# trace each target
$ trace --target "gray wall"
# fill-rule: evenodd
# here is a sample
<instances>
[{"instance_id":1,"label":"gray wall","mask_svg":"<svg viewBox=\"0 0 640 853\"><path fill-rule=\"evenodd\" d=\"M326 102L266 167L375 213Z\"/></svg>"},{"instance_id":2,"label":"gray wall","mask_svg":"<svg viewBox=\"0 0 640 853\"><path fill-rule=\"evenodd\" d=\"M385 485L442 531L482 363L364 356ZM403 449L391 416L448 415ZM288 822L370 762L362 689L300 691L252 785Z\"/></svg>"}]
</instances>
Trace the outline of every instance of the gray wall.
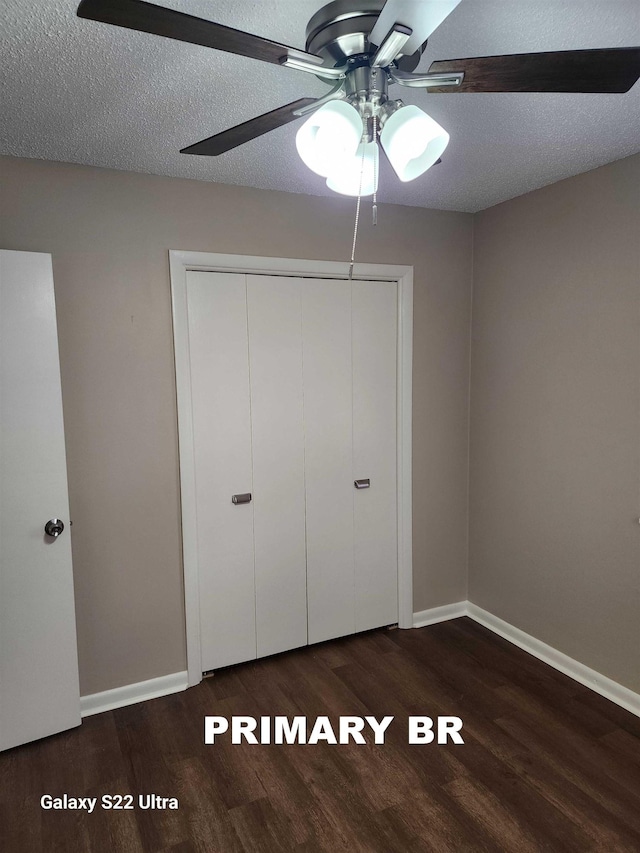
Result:
<instances>
[{"instance_id":1,"label":"gray wall","mask_svg":"<svg viewBox=\"0 0 640 853\"><path fill-rule=\"evenodd\" d=\"M176 418L168 250L177 249L347 261L350 254L355 202L341 199L325 199L31 160L0 158L3 202L0 223L0 246L53 254L67 446L82 694L87 694L181 670L185 665ZM363 261L414 265L414 610L419 610L466 598L467 558L468 385L472 216L381 204L376 230L364 205L357 257Z\"/></svg>"},{"instance_id":2,"label":"gray wall","mask_svg":"<svg viewBox=\"0 0 640 853\"><path fill-rule=\"evenodd\" d=\"M472 334L469 598L478 605L633 690L640 690L640 314L640 157L636 156L558 183L477 214L474 225L474 284Z\"/></svg>"}]
</instances>

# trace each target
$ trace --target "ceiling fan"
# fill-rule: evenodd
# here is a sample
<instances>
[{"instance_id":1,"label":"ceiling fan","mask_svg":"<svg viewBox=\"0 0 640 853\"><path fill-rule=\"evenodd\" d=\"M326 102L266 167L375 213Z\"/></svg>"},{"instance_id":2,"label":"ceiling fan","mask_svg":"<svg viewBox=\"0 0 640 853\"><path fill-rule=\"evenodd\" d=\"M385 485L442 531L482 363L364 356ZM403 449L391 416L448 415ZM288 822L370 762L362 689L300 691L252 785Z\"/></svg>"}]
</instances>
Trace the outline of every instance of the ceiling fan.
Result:
<instances>
[{"instance_id":1,"label":"ceiling fan","mask_svg":"<svg viewBox=\"0 0 640 853\"><path fill-rule=\"evenodd\" d=\"M400 180L411 181L437 162L449 141L448 133L418 107L389 97L390 86L424 89L431 93L482 92L537 92L624 93L640 78L640 47L593 49L492 56L433 61L427 72L414 73L429 37L462 0L334 0L320 9L308 22L304 51L197 17L140 0L81 0L76 14L81 17L233 53L313 74L332 87L322 98L302 98L188 146L181 153L214 157L301 117L309 116L296 135L297 150L306 165L327 179L329 188L348 195L371 195L377 188L379 141Z\"/></svg>"}]
</instances>

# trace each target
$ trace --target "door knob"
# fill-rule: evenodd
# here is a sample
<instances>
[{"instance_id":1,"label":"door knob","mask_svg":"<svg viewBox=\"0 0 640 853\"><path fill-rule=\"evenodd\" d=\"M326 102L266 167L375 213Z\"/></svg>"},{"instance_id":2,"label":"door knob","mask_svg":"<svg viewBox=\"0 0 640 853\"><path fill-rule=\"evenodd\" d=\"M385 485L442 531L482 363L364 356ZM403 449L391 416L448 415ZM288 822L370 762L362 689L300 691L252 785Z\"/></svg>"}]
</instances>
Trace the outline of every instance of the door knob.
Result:
<instances>
[{"instance_id":1,"label":"door knob","mask_svg":"<svg viewBox=\"0 0 640 853\"><path fill-rule=\"evenodd\" d=\"M59 519L53 518L46 523L44 528L45 534L53 538L57 538L64 530L64 523Z\"/></svg>"}]
</instances>

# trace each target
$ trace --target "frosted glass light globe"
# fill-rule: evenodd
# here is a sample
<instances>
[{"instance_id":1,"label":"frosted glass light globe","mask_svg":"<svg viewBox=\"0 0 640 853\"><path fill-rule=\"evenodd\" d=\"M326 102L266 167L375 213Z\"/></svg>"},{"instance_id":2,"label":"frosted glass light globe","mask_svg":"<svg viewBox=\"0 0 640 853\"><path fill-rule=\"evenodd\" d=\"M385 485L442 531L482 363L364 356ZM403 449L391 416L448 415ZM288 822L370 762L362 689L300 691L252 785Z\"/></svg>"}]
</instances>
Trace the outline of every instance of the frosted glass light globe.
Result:
<instances>
[{"instance_id":1,"label":"frosted glass light globe","mask_svg":"<svg viewBox=\"0 0 640 853\"><path fill-rule=\"evenodd\" d=\"M408 182L422 174L438 160L449 143L450 136L436 121L414 105L408 105L400 108L387 119L380 136L380 141L391 164L401 181Z\"/></svg>"},{"instance_id":2,"label":"frosted glass light globe","mask_svg":"<svg viewBox=\"0 0 640 853\"><path fill-rule=\"evenodd\" d=\"M326 104L315 112L299 129L296 136L296 146L300 157L311 170L322 176L326 177L346 160L355 154L363 134L363 123L358 111L350 104L345 101L336 100Z\"/></svg>"},{"instance_id":3,"label":"frosted glass light globe","mask_svg":"<svg viewBox=\"0 0 640 853\"><path fill-rule=\"evenodd\" d=\"M354 155L343 162L333 171L328 176L327 185L332 191L351 196L357 196L359 192L363 196L372 195L377 189L379 166L379 152L378 145L374 142L360 143Z\"/></svg>"}]
</instances>

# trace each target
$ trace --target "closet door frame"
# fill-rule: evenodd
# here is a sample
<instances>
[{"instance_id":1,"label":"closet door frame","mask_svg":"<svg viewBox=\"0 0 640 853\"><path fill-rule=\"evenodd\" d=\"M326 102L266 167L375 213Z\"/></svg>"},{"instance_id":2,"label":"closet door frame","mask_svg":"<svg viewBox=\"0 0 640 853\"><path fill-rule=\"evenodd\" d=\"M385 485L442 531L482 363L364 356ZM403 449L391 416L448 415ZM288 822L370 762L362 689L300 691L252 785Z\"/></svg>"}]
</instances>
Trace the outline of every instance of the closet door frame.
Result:
<instances>
[{"instance_id":1,"label":"closet door frame","mask_svg":"<svg viewBox=\"0 0 640 853\"><path fill-rule=\"evenodd\" d=\"M345 262L277 258L170 250L169 255L172 302L178 420L185 609L188 686L193 686L203 680L201 663L194 451L187 307L186 274L190 271L226 272L318 278L347 279ZM352 278L367 281L391 281L397 284L397 469L398 577L398 628L413 628L412 571L412 443L413 266L375 264L355 264Z\"/></svg>"}]
</instances>

